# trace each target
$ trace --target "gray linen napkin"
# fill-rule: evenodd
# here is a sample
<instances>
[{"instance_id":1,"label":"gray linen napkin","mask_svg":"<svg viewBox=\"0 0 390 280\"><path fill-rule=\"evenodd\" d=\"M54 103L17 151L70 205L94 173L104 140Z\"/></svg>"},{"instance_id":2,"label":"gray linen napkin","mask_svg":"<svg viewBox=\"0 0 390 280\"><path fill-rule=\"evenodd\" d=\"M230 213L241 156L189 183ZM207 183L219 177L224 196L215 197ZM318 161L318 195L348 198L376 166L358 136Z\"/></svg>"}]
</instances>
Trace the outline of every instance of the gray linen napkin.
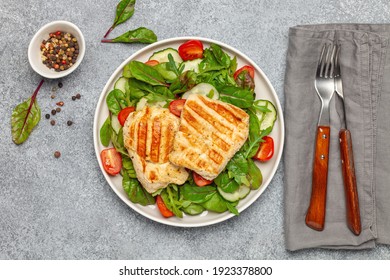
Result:
<instances>
[{"instance_id":1,"label":"gray linen napkin","mask_svg":"<svg viewBox=\"0 0 390 280\"><path fill-rule=\"evenodd\" d=\"M339 249L362 249L374 247L376 243L390 244L390 52L389 47L390 25L370 24L326 24L299 26L290 29L285 81L285 107L286 141L284 153L285 173L285 211L286 241L287 249L292 250L317 247ZM333 42L341 44L341 64L347 120L352 136L362 227L361 236L355 236L347 227L344 189L342 177L338 136L340 121L335 108L335 97L331 104L331 130L325 229L320 233L305 226L305 216L310 202L314 146L314 142L321 104L314 87L315 70L323 44Z\"/></svg>"}]
</instances>

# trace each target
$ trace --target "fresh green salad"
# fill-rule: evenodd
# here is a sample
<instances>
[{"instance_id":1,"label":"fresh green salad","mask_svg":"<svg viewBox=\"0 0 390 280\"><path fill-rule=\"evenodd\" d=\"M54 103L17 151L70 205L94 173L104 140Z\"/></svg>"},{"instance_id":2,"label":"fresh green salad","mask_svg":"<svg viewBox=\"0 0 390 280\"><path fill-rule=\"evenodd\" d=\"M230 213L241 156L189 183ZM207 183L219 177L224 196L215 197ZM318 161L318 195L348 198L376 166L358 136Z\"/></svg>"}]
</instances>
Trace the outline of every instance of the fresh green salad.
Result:
<instances>
[{"instance_id":1,"label":"fresh green salad","mask_svg":"<svg viewBox=\"0 0 390 280\"><path fill-rule=\"evenodd\" d=\"M262 181L262 174L255 161L265 164L274 155L274 141L269 135L277 118L277 112L274 105L269 100L255 100L254 68L249 64L238 68L236 57L230 57L218 44L211 44L208 48L204 48L200 40L191 40L180 45L178 49L169 48L153 53L147 62L131 61L125 66L121 76L116 82L114 88L105 99L110 113L100 130L100 142L107 148L101 151L101 158L104 169L110 176L123 175L122 185L130 201L146 206L156 204L162 215L167 218L173 216L182 218L184 213L188 215L197 215L207 210L220 213L228 211L238 216L237 206L240 200L245 198L251 191L260 188ZM123 126L129 114L135 110L141 110L146 106L156 106L169 108L170 112L179 117L187 97L194 93L206 95L210 98L232 104L244 110L249 116L249 136L246 142L228 163L225 169L212 182L191 171L187 181L182 185L171 184L151 194L146 191L138 180L132 162L124 145L123 134Z\"/></svg>"}]
</instances>

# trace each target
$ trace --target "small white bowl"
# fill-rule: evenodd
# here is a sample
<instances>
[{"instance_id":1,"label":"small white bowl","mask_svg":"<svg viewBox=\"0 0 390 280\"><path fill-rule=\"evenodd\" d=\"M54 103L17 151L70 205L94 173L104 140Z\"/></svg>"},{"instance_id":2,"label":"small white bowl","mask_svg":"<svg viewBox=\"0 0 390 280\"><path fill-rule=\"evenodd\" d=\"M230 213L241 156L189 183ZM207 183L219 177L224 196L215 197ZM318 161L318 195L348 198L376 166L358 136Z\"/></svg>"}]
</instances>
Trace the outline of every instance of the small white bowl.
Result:
<instances>
[{"instance_id":1,"label":"small white bowl","mask_svg":"<svg viewBox=\"0 0 390 280\"><path fill-rule=\"evenodd\" d=\"M82 33L78 27L72 23L65 21L54 21L45 25L39 29L32 39L29 45L28 52L28 56L29 62L34 71L40 75L47 78L51 79L55 79L63 77L68 75L74 71L80 64L83 59L85 51L85 41ZM77 40L79 47L79 53L77 58L76 63L66 70L57 72L52 69L50 69L42 62L40 46L43 40L48 40L49 34L57 31L68 32L74 36Z\"/></svg>"}]
</instances>

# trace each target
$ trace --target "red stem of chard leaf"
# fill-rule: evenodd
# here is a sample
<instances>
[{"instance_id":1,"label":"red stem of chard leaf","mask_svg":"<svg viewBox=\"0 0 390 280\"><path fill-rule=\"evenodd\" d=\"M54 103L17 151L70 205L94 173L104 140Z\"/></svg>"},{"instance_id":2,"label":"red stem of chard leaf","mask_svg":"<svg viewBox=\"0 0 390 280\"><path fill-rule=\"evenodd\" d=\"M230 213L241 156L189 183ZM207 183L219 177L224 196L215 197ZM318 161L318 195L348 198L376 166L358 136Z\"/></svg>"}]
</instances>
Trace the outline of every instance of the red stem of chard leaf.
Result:
<instances>
[{"instance_id":1,"label":"red stem of chard leaf","mask_svg":"<svg viewBox=\"0 0 390 280\"><path fill-rule=\"evenodd\" d=\"M104 43L113 43L113 40L111 39L102 39L101 42Z\"/></svg>"},{"instance_id":2,"label":"red stem of chard leaf","mask_svg":"<svg viewBox=\"0 0 390 280\"><path fill-rule=\"evenodd\" d=\"M115 26L113 26L115 25L111 26L109 30L108 30L104 36L104 38L106 38L112 30L113 30Z\"/></svg>"},{"instance_id":3,"label":"red stem of chard leaf","mask_svg":"<svg viewBox=\"0 0 390 280\"><path fill-rule=\"evenodd\" d=\"M27 112L26 117L24 121L23 127L24 127L28 118L29 113L30 115L31 108L33 105L35 101L37 95L44 81L43 78L34 92L31 98L30 105L29 103L28 114Z\"/></svg>"}]
</instances>

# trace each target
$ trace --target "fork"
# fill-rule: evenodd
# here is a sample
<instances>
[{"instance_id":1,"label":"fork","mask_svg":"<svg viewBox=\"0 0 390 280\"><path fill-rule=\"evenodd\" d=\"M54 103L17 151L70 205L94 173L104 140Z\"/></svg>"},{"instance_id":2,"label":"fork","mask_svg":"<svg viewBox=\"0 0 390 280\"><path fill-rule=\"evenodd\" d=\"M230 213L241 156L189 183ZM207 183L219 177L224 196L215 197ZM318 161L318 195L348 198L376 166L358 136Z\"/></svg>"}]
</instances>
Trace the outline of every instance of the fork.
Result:
<instances>
[{"instance_id":1,"label":"fork","mask_svg":"<svg viewBox=\"0 0 390 280\"><path fill-rule=\"evenodd\" d=\"M320 57L318 62L316 75L314 85L322 104L317 129L313 167L312 188L310 203L305 220L307 226L315 230L321 231L324 229L326 208L326 197L327 187L328 165L329 147L330 133L330 118L329 105L335 90L333 72L334 74L334 66L335 46L332 44L325 44L322 49Z\"/></svg>"},{"instance_id":2,"label":"fork","mask_svg":"<svg viewBox=\"0 0 390 280\"><path fill-rule=\"evenodd\" d=\"M340 150L342 169L342 173L344 182L347 216L347 224L349 228L355 235L359 235L361 232L361 225L359 205L356 178L355 173L352 140L351 133L347 127L346 110L345 112L344 98L339 57L341 47L337 45L334 66L335 91L337 98L336 106L341 122L341 128L339 132Z\"/></svg>"}]
</instances>

